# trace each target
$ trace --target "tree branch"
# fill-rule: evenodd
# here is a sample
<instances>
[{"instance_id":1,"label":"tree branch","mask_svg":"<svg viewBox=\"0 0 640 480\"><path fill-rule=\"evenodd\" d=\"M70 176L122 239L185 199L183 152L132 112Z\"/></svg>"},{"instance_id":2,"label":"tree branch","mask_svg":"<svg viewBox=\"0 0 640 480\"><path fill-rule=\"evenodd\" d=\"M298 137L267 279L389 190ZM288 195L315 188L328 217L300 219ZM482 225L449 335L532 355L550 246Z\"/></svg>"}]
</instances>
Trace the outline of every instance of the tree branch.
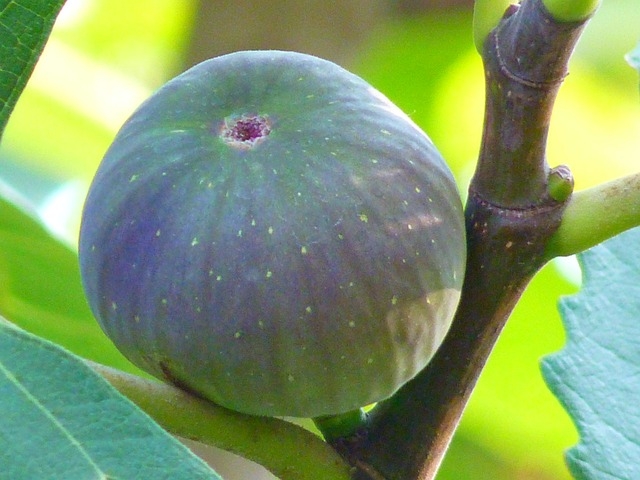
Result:
<instances>
[{"instance_id":1,"label":"tree branch","mask_svg":"<svg viewBox=\"0 0 640 480\"><path fill-rule=\"evenodd\" d=\"M560 224L563 211L571 194L571 179L566 167L550 170L545 159L546 138L553 104L559 87L566 73L567 62L585 23L558 23L551 18L539 0L525 0L520 7L511 7L501 22L484 43L484 54L487 96L483 139L478 166L470 187L466 215L468 259L461 301L450 331L435 357L425 369L395 395L372 412L370 426L364 435L334 445L360 469L357 478L397 480L433 479L452 437L476 381L507 319L529 280L546 261L545 246Z\"/></svg>"},{"instance_id":2,"label":"tree branch","mask_svg":"<svg viewBox=\"0 0 640 480\"><path fill-rule=\"evenodd\" d=\"M549 169L545 157L547 135L553 106L559 88L567 73L567 63L585 23L561 23L553 21L540 1L524 1L520 8L513 7L507 11L507 16L486 43L484 56L485 66L486 94L485 120L479 161L471 188L492 204L525 209L543 201L547 195Z\"/></svg>"}]
</instances>

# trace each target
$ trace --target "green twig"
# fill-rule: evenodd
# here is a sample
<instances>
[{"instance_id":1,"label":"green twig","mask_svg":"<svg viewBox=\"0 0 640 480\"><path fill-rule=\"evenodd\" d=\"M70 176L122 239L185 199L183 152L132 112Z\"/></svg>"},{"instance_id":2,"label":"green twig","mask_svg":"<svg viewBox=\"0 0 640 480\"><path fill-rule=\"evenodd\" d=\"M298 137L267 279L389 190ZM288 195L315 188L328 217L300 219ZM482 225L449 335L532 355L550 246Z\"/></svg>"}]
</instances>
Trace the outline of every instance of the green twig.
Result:
<instances>
[{"instance_id":1,"label":"green twig","mask_svg":"<svg viewBox=\"0 0 640 480\"><path fill-rule=\"evenodd\" d=\"M544 5L555 20L562 22L573 22L582 21L594 14L600 4L600 0L543 0Z\"/></svg>"},{"instance_id":2,"label":"green twig","mask_svg":"<svg viewBox=\"0 0 640 480\"><path fill-rule=\"evenodd\" d=\"M475 46L479 53L482 54L484 43L489 34L499 23L506 10L516 0L477 0L474 2L473 25L473 33Z\"/></svg>"},{"instance_id":3,"label":"green twig","mask_svg":"<svg viewBox=\"0 0 640 480\"><path fill-rule=\"evenodd\" d=\"M560 227L551 238L546 249L546 256L550 258L571 255L585 250L626 230L640 225L640 172L592 188L577 192L572 197L564 213Z\"/></svg>"},{"instance_id":4,"label":"green twig","mask_svg":"<svg viewBox=\"0 0 640 480\"><path fill-rule=\"evenodd\" d=\"M329 445L312 433L298 426L280 419L245 415L221 407L191 395L177 388L155 381L145 379L88 361L92 368L104 377L117 389L137 405L169 432L176 435L227 450L259 463L283 480L347 480L351 478L351 469Z\"/></svg>"}]
</instances>

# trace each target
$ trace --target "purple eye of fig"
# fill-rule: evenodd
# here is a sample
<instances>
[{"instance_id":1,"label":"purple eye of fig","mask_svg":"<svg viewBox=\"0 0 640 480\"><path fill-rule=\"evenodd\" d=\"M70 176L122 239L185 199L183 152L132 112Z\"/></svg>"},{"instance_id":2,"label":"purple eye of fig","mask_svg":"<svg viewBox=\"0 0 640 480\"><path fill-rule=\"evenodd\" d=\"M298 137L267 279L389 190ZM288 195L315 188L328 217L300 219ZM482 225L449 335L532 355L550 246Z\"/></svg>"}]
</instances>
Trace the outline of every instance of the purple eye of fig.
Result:
<instances>
[{"instance_id":1,"label":"purple eye of fig","mask_svg":"<svg viewBox=\"0 0 640 480\"><path fill-rule=\"evenodd\" d=\"M256 115L247 115L239 118L226 119L222 127L220 135L224 141L232 146L244 148L252 148L263 141L271 133L271 127L268 117Z\"/></svg>"}]
</instances>

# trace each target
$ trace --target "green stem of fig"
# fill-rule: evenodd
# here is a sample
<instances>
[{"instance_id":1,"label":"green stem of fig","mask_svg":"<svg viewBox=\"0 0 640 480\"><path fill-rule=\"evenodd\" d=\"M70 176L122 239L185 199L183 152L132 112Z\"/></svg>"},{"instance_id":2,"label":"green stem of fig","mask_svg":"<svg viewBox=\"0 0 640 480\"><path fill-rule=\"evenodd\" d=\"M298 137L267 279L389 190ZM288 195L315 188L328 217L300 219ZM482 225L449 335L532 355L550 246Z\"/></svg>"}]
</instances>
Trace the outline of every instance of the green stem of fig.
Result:
<instances>
[{"instance_id":1,"label":"green stem of fig","mask_svg":"<svg viewBox=\"0 0 640 480\"><path fill-rule=\"evenodd\" d=\"M318 417L313 419L314 424L322 434L327 442L331 444L341 439L356 435L358 431L366 427L367 421L367 415L362 408L341 414Z\"/></svg>"},{"instance_id":2,"label":"green stem of fig","mask_svg":"<svg viewBox=\"0 0 640 480\"><path fill-rule=\"evenodd\" d=\"M547 245L545 253L547 258L571 255L585 250L626 230L640 225L640 172L591 188L577 192L573 195L564 213L560 226L551 238Z\"/></svg>"},{"instance_id":3,"label":"green stem of fig","mask_svg":"<svg viewBox=\"0 0 640 480\"><path fill-rule=\"evenodd\" d=\"M478 52L482 54L484 43L490 32L498 25L506 10L514 2L511 0L477 0L474 2L473 23L473 33L475 46Z\"/></svg>"},{"instance_id":4,"label":"green stem of fig","mask_svg":"<svg viewBox=\"0 0 640 480\"><path fill-rule=\"evenodd\" d=\"M145 379L88 361L89 365L117 389L172 434L224 449L259 463L283 480L351 480L351 467L326 443L316 435L296 425L279 419L246 415L237 413L191 395L180 389L160 382Z\"/></svg>"},{"instance_id":5,"label":"green stem of fig","mask_svg":"<svg viewBox=\"0 0 640 480\"><path fill-rule=\"evenodd\" d=\"M583 21L593 15L599 6L600 4L600 0L543 0L544 5L554 19L560 22L576 22Z\"/></svg>"}]
</instances>

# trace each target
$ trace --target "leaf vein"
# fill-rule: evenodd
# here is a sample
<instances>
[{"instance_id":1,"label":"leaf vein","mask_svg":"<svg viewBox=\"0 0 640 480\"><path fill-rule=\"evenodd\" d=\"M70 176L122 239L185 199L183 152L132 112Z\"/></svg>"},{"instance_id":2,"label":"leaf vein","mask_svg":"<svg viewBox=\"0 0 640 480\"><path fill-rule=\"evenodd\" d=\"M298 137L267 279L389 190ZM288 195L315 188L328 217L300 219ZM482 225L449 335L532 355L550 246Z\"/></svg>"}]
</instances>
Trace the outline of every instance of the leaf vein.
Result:
<instances>
[{"instance_id":1,"label":"leaf vein","mask_svg":"<svg viewBox=\"0 0 640 480\"><path fill-rule=\"evenodd\" d=\"M53 413L31 393L27 387L14 376L10 370L5 366L3 362L0 362L0 371L28 400L36 408L68 439L72 446L78 450L81 456L85 458L88 465L94 469L99 474L99 478L105 479L109 478L92 459L89 453L65 426L59 422Z\"/></svg>"}]
</instances>

